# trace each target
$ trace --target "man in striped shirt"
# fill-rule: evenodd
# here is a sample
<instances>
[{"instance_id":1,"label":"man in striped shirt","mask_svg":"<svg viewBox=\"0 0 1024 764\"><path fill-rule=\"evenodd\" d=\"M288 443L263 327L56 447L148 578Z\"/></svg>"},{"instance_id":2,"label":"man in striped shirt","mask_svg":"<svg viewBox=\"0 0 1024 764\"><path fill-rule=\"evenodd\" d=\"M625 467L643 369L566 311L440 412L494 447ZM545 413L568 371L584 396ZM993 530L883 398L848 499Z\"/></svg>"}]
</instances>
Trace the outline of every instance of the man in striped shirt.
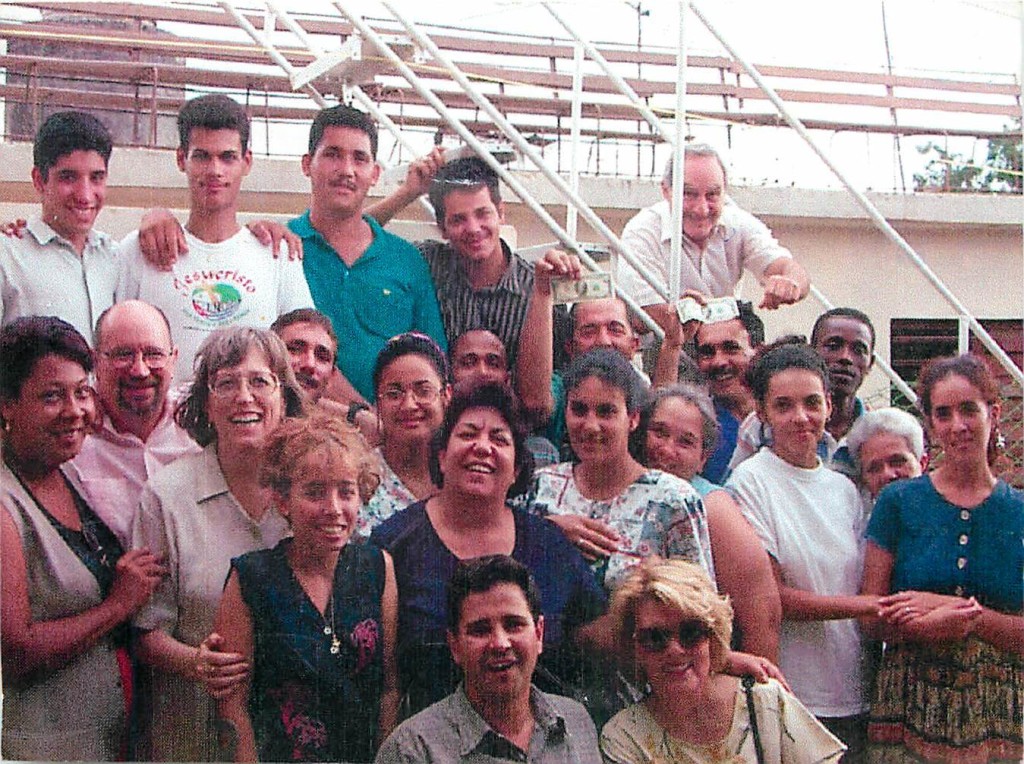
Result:
<instances>
[{"instance_id":1,"label":"man in striped shirt","mask_svg":"<svg viewBox=\"0 0 1024 764\"><path fill-rule=\"evenodd\" d=\"M369 208L366 212L382 223L427 191L445 242L429 240L418 242L417 246L429 265L449 344L469 329L485 328L500 337L513 368L519 349L519 342L533 288L534 267L516 254L500 236L500 227L505 221L498 176L478 157L466 157L445 164L440 148L413 163L404 183L393 195ZM560 306L554 313L556 365L559 361L569 333L568 314Z\"/></svg>"}]
</instances>

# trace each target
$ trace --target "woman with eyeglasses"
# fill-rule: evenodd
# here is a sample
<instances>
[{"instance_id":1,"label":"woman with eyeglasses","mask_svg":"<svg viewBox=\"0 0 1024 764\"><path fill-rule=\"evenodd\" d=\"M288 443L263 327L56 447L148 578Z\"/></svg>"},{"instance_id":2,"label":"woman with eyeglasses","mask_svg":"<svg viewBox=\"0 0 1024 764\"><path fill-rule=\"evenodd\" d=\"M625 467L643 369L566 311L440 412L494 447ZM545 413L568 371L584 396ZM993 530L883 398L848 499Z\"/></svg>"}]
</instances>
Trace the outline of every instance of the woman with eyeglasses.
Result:
<instances>
[{"instance_id":1,"label":"woman with eyeglasses","mask_svg":"<svg viewBox=\"0 0 1024 764\"><path fill-rule=\"evenodd\" d=\"M116 760L125 740L125 700L119 663L125 661L125 624L146 601L165 572L156 557L145 548L125 553L115 534L100 520L62 466L79 452L95 417L94 393L89 380L93 357L85 339L68 323L53 317L19 317L0 330L0 410L3 464L0 470L0 626L3 660L2 758L26 760Z\"/></svg>"},{"instance_id":2,"label":"woman with eyeglasses","mask_svg":"<svg viewBox=\"0 0 1024 764\"><path fill-rule=\"evenodd\" d=\"M273 504L271 493L258 482L264 442L285 417L302 415L302 393L294 377L285 345L273 332L245 327L232 327L213 332L200 346L195 377L188 393L176 411L176 420L204 449L201 453L181 458L156 473L144 488L133 530L133 545L149 547L167 563L168 575L133 622L138 631L137 655L152 671L149 703L141 715L141 759L180 761L211 761L218 755L214 700L210 695L229 691L245 676L249 666L240 653L219 651L220 638L210 634L232 557L276 545L288 532L287 523Z\"/></svg>"},{"instance_id":3,"label":"woman with eyeglasses","mask_svg":"<svg viewBox=\"0 0 1024 764\"><path fill-rule=\"evenodd\" d=\"M604 761L613 764L748 762L752 764L810 764L837 760L845 748L803 705L778 682L756 683L723 673L729 654L732 626L732 609L727 598L718 595L704 571L687 561L647 561L632 569L611 599L610 615L622 659L631 663L638 679L648 684L646 699L619 712L603 727L600 744Z\"/></svg>"},{"instance_id":4,"label":"woman with eyeglasses","mask_svg":"<svg viewBox=\"0 0 1024 764\"><path fill-rule=\"evenodd\" d=\"M430 336L416 332L409 332L390 339L379 354L374 368L373 379L381 442L378 452L382 462L380 485L360 516L358 534L367 538L374 527L409 505L431 496L437 489L431 478L428 464L431 439L441 424L451 393L448 362L445 354Z\"/></svg>"}]
</instances>

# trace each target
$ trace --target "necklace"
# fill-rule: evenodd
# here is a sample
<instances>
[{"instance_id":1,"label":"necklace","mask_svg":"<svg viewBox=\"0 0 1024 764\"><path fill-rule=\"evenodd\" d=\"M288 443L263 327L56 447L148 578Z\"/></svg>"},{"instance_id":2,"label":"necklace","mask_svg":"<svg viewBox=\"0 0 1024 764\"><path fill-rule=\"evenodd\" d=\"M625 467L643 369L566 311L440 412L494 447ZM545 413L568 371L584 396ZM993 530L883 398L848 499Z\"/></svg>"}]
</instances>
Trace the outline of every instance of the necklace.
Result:
<instances>
[{"instance_id":1,"label":"necklace","mask_svg":"<svg viewBox=\"0 0 1024 764\"><path fill-rule=\"evenodd\" d=\"M327 608L330 612L330 621L328 624L326 616L323 616L324 623L323 632L326 635L331 637L331 643L330 650L331 654L336 655L340 653L341 647L341 643L336 631L335 624L335 616L333 604L333 592L327 603Z\"/></svg>"}]
</instances>

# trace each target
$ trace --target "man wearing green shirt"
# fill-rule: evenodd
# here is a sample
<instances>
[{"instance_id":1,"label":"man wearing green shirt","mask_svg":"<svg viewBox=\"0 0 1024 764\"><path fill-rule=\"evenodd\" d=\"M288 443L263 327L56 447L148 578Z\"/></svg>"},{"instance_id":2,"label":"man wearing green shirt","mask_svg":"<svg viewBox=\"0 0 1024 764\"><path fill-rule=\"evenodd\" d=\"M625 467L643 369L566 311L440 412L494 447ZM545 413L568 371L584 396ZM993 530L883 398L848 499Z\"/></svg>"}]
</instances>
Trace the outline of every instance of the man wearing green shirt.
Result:
<instances>
[{"instance_id":1,"label":"man wearing green shirt","mask_svg":"<svg viewBox=\"0 0 1024 764\"><path fill-rule=\"evenodd\" d=\"M343 104L320 111L311 128L308 152L302 159L302 169L311 181L311 208L288 225L303 241L303 268L316 308L330 317L339 339L338 367L347 380L368 402L373 400L372 371L378 353L389 338L407 331L423 331L446 349L445 335L428 266L413 245L383 230L376 221L362 214L363 200L380 175L380 166L376 163L377 135L375 126L366 114Z\"/></svg>"}]
</instances>

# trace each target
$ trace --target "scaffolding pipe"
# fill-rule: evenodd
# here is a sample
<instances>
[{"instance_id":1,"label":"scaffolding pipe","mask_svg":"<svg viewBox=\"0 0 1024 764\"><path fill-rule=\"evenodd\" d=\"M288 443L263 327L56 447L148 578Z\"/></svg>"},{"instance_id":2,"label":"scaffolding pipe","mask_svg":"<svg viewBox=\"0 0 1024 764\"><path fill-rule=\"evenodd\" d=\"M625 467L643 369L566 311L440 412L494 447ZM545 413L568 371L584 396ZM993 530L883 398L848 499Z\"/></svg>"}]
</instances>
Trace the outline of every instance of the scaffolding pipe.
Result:
<instances>
[{"instance_id":1,"label":"scaffolding pipe","mask_svg":"<svg viewBox=\"0 0 1024 764\"><path fill-rule=\"evenodd\" d=\"M663 140L672 144L673 137L670 131L666 130L658 117L643 101L626 80L613 69L607 60L593 44L583 38L552 6L548 1L540 3L570 35L578 44L582 45L588 56L597 63L613 83L638 111Z\"/></svg>"},{"instance_id":2,"label":"scaffolding pipe","mask_svg":"<svg viewBox=\"0 0 1024 764\"><path fill-rule=\"evenodd\" d=\"M963 316L979 339L1018 384L1024 387L1024 372L1016 366L1007 354L993 339L977 320L894 228L888 222L866 196L852 185L843 173L827 156L797 117L791 114L783 101L752 64L743 57L725 39L721 33L703 13L697 3L690 1L693 12L709 31L761 89L786 121L811 148L853 196L869 217L918 269L939 293L953 308L957 315Z\"/></svg>"},{"instance_id":3,"label":"scaffolding pipe","mask_svg":"<svg viewBox=\"0 0 1024 764\"><path fill-rule=\"evenodd\" d=\"M910 387L881 355L877 351L873 349L872 353L874 361L877 366L890 380L905 397L912 403L916 405L918 398L916 394ZM812 284L810 287L810 294L822 304L827 311L832 309L836 306L819 290Z\"/></svg>"},{"instance_id":4,"label":"scaffolding pipe","mask_svg":"<svg viewBox=\"0 0 1024 764\"><path fill-rule=\"evenodd\" d=\"M551 184L569 201L577 207L584 218L596 231L618 250L620 254L655 290L667 302L674 302L666 291L636 257L624 247L619 237L612 231L577 193L573 191L559 175L550 169L539 154L493 104L481 94L465 76L440 50L431 40L393 8L392 3L384 0L383 4L429 54L445 68L473 101L491 117L495 124L538 169ZM447 109L430 91L426 91L436 104L434 108ZM627 300L623 292L619 291L619 295L635 310L631 298ZM640 310L640 318L647 323L646 313ZM663 333L659 326L655 332L660 339ZM573 250L580 249L571 238ZM417 76L405 67L412 77ZM340 5L340 0L335 0L335 5ZM658 324L651 320L649 326Z\"/></svg>"},{"instance_id":5,"label":"scaffolding pipe","mask_svg":"<svg viewBox=\"0 0 1024 764\"><path fill-rule=\"evenodd\" d=\"M685 105L687 76L686 61L686 14L689 4L688 0L680 0L678 11L678 33L675 124L673 151L673 167L671 197L672 231L667 284L666 291L674 300L680 297L679 291L681 272L683 211L685 202L684 191L684 177Z\"/></svg>"},{"instance_id":6,"label":"scaffolding pipe","mask_svg":"<svg viewBox=\"0 0 1024 764\"><path fill-rule=\"evenodd\" d=\"M581 133L583 82L583 47L577 43L574 47L574 65L571 116L570 186L577 194L579 190L579 172L578 151ZM574 205L568 204L566 214L566 230L571 239L578 240L577 232L578 210Z\"/></svg>"},{"instance_id":7,"label":"scaffolding pipe","mask_svg":"<svg viewBox=\"0 0 1024 764\"><path fill-rule=\"evenodd\" d=\"M503 168L467 128L451 114L449 110L431 90L424 86L417 76L362 19L348 10L342 0L332 0L334 4L366 38L372 42L410 84L460 136L502 179L556 236L563 246L577 254L585 265L595 272L602 270L548 213L543 207L532 198L522 184ZM665 333L631 297L617 288L618 295L635 314L661 339ZM394 10L387 7L398 20L403 20ZM528 149L532 152L532 146L525 144ZM558 179L564 187L564 182Z\"/></svg>"}]
</instances>

